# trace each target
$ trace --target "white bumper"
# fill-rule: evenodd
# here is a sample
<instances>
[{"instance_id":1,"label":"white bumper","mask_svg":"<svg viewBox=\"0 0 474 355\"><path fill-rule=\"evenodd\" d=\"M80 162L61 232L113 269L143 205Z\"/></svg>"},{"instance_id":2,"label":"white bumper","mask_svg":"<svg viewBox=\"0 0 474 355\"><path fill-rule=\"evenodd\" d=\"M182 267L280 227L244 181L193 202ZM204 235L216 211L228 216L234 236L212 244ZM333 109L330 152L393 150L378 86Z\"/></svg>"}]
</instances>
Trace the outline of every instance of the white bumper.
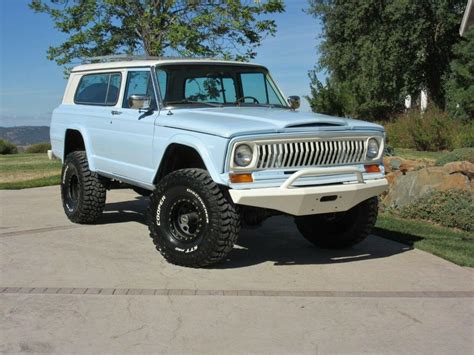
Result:
<instances>
[{"instance_id":1,"label":"white bumper","mask_svg":"<svg viewBox=\"0 0 474 355\"><path fill-rule=\"evenodd\" d=\"M289 177L280 187L239 190L233 189L229 190L232 199L236 204L277 210L285 213L297 216L326 213L346 211L365 200L378 195L388 189L388 183L386 179L380 179L364 181L360 171L354 168L337 167L335 168L320 168L300 170ZM310 175L320 175L351 173L357 174L358 182L331 185L304 187L291 187L292 183L300 177Z\"/></svg>"}]
</instances>

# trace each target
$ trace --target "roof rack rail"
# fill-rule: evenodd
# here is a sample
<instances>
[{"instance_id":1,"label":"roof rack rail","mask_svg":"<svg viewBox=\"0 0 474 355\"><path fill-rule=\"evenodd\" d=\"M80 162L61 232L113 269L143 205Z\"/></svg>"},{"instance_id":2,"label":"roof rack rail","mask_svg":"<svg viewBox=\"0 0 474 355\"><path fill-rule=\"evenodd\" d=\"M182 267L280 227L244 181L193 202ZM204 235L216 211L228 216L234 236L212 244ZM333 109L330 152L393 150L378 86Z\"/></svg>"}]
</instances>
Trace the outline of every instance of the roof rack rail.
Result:
<instances>
[{"instance_id":1,"label":"roof rack rail","mask_svg":"<svg viewBox=\"0 0 474 355\"><path fill-rule=\"evenodd\" d=\"M82 60L82 64L100 63L109 62L124 61L147 60L163 60L184 59L190 59L211 60L215 60L220 58L202 57L197 57L199 56L194 57L174 56L162 56L132 55L128 55L125 54L121 55L115 55L99 56L83 58Z\"/></svg>"}]
</instances>

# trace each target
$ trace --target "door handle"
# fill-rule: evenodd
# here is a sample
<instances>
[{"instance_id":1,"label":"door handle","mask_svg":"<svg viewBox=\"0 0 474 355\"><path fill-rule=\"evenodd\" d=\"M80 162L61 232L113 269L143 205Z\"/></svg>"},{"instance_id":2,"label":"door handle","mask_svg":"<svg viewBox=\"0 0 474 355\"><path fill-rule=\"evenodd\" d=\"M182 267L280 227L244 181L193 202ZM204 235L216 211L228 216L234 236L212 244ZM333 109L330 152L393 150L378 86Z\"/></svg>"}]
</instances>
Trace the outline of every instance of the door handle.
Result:
<instances>
[{"instance_id":1,"label":"door handle","mask_svg":"<svg viewBox=\"0 0 474 355\"><path fill-rule=\"evenodd\" d=\"M121 111L113 110L111 112L112 115L119 115L123 113Z\"/></svg>"}]
</instances>

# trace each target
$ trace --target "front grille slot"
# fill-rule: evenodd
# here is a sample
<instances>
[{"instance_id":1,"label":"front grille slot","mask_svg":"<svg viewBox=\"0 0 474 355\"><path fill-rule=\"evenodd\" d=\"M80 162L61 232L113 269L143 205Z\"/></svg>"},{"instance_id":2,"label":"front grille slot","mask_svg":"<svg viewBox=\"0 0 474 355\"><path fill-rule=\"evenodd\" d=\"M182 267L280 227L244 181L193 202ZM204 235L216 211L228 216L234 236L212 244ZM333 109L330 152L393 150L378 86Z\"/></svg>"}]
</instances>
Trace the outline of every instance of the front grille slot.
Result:
<instances>
[{"instance_id":1,"label":"front grille slot","mask_svg":"<svg viewBox=\"0 0 474 355\"><path fill-rule=\"evenodd\" d=\"M258 155L257 168L262 169L287 168L297 168L317 166L331 166L345 164L356 164L364 162L365 139L338 139L336 140L321 140L292 142L274 143L257 143L257 151Z\"/></svg>"}]
</instances>

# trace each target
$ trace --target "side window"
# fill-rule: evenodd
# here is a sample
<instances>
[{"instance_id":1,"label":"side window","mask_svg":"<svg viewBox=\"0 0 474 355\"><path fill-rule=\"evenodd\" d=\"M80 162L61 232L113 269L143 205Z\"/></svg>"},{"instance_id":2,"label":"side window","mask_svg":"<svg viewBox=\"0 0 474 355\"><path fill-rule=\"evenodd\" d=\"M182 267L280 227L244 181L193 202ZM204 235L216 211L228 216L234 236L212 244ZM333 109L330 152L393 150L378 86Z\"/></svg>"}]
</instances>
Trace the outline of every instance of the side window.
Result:
<instances>
[{"instance_id":1,"label":"side window","mask_svg":"<svg viewBox=\"0 0 474 355\"><path fill-rule=\"evenodd\" d=\"M164 101L166 100L167 80L167 73L163 70L157 70L156 75L159 88L162 98L163 102Z\"/></svg>"},{"instance_id":2,"label":"side window","mask_svg":"<svg viewBox=\"0 0 474 355\"><path fill-rule=\"evenodd\" d=\"M75 94L74 102L77 104L102 105L108 105L112 106L116 104L118 98L118 94L120 89L121 77L120 73L104 73L100 74L92 74L84 75L81 79Z\"/></svg>"},{"instance_id":3,"label":"side window","mask_svg":"<svg viewBox=\"0 0 474 355\"><path fill-rule=\"evenodd\" d=\"M123 103L123 108L129 108L128 102L128 98L133 95L150 96L151 100L152 107L156 107L156 103L150 71L129 71L127 77L127 83Z\"/></svg>"},{"instance_id":4,"label":"side window","mask_svg":"<svg viewBox=\"0 0 474 355\"><path fill-rule=\"evenodd\" d=\"M106 104L109 105L115 105L118 99L119 94L120 90L121 76L120 74L111 74L109 82L108 92L107 93Z\"/></svg>"},{"instance_id":5,"label":"side window","mask_svg":"<svg viewBox=\"0 0 474 355\"><path fill-rule=\"evenodd\" d=\"M236 94L234 80L231 78L197 77L199 78L187 78L185 84L185 99L194 101L209 102L224 103L235 102L236 98Z\"/></svg>"},{"instance_id":6,"label":"side window","mask_svg":"<svg viewBox=\"0 0 474 355\"><path fill-rule=\"evenodd\" d=\"M274 83L266 77L266 84L268 89L269 103L269 104L286 105L286 103L279 93L277 88L276 88Z\"/></svg>"}]
</instances>

